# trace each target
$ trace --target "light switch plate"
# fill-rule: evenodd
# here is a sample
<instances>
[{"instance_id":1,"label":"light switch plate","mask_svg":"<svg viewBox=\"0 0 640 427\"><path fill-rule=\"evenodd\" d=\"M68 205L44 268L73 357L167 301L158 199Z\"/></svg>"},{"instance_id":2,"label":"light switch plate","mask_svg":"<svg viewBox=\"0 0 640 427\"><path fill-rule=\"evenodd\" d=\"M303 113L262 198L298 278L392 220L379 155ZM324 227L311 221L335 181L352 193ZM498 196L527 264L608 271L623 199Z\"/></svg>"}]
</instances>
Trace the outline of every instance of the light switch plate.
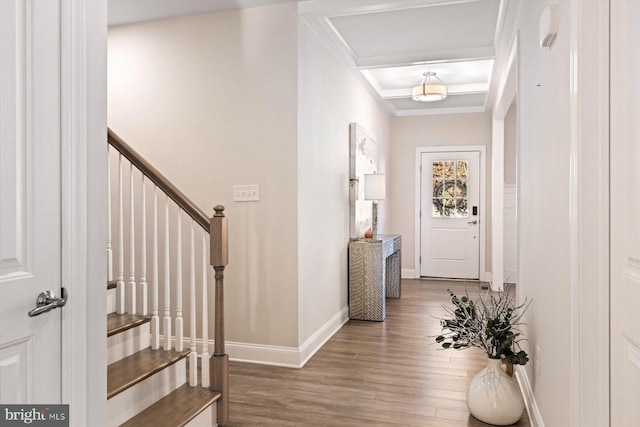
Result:
<instances>
[{"instance_id":1,"label":"light switch plate","mask_svg":"<svg viewBox=\"0 0 640 427\"><path fill-rule=\"evenodd\" d=\"M254 184L250 185L233 185L233 201L237 202L258 201L260 200L260 193L258 184Z\"/></svg>"}]
</instances>

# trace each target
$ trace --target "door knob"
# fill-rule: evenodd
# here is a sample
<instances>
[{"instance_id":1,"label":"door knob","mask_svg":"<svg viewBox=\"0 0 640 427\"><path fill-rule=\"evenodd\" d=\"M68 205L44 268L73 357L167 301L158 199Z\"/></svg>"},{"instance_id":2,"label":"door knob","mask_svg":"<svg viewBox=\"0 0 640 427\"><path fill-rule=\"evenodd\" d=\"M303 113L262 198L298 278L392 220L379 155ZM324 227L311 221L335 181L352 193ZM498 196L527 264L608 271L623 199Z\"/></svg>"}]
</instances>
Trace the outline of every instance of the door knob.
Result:
<instances>
[{"instance_id":1,"label":"door knob","mask_svg":"<svg viewBox=\"0 0 640 427\"><path fill-rule=\"evenodd\" d=\"M37 299L36 308L28 312L28 316L31 317L37 316L59 307L65 306L67 299L67 292L65 288L61 288L62 294L62 298L57 298L54 292L50 291L44 291L40 293Z\"/></svg>"},{"instance_id":2,"label":"door knob","mask_svg":"<svg viewBox=\"0 0 640 427\"><path fill-rule=\"evenodd\" d=\"M472 220L474 221L469 221L468 224L473 225L477 224L479 222L476 220Z\"/></svg>"}]
</instances>

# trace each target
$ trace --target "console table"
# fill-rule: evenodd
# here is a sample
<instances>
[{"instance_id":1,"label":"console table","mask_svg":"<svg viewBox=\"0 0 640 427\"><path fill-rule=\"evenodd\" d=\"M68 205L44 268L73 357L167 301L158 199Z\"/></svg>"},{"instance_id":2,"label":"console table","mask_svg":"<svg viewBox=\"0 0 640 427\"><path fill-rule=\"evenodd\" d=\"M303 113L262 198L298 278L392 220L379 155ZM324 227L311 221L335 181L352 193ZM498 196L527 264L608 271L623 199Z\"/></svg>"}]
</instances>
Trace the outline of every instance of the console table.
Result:
<instances>
[{"instance_id":1,"label":"console table","mask_svg":"<svg viewBox=\"0 0 640 427\"><path fill-rule=\"evenodd\" d=\"M386 297L400 298L401 290L401 235L380 235L378 240L368 239L356 240L349 242L349 310L351 319L360 320L383 321L386 316Z\"/></svg>"}]
</instances>

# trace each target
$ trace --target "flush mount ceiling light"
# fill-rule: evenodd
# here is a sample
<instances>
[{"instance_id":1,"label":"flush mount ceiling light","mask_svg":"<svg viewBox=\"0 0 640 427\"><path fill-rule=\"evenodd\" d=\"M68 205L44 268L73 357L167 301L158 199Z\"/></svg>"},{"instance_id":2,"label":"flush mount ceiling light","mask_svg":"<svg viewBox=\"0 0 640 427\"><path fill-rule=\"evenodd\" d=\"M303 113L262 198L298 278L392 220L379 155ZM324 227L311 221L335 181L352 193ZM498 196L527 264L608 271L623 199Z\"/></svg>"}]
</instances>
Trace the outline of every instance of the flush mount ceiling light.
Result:
<instances>
[{"instance_id":1,"label":"flush mount ceiling light","mask_svg":"<svg viewBox=\"0 0 640 427\"><path fill-rule=\"evenodd\" d=\"M445 99L447 96L447 88L441 80L437 77L435 72L425 72L422 84L413 88L412 94L412 98L414 101L427 102L437 101Z\"/></svg>"}]
</instances>

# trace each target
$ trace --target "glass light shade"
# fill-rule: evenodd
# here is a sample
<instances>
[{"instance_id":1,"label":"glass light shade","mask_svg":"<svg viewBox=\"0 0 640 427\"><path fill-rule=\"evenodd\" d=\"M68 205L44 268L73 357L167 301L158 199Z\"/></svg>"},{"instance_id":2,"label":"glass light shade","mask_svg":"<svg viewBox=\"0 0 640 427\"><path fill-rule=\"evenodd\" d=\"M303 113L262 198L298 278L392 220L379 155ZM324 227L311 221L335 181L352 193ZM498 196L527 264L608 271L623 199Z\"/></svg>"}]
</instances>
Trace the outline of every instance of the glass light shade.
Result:
<instances>
[{"instance_id":1,"label":"glass light shade","mask_svg":"<svg viewBox=\"0 0 640 427\"><path fill-rule=\"evenodd\" d=\"M412 91L412 99L415 101L426 102L439 101L445 99L447 96L447 86L437 77L436 73L432 71L428 71L423 74L424 78L421 85L414 87Z\"/></svg>"},{"instance_id":2,"label":"glass light shade","mask_svg":"<svg viewBox=\"0 0 640 427\"><path fill-rule=\"evenodd\" d=\"M364 174L364 196L365 200L385 200L385 174Z\"/></svg>"},{"instance_id":3,"label":"glass light shade","mask_svg":"<svg viewBox=\"0 0 640 427\"><path fill-rule=\"evenodd\" d=\"M421 85L414 87L412 93L412 99L416 101L427 102L437 101L445 99L447 96L447 87L442 84L421 84Z\"/></svg>"}]
</instances>

